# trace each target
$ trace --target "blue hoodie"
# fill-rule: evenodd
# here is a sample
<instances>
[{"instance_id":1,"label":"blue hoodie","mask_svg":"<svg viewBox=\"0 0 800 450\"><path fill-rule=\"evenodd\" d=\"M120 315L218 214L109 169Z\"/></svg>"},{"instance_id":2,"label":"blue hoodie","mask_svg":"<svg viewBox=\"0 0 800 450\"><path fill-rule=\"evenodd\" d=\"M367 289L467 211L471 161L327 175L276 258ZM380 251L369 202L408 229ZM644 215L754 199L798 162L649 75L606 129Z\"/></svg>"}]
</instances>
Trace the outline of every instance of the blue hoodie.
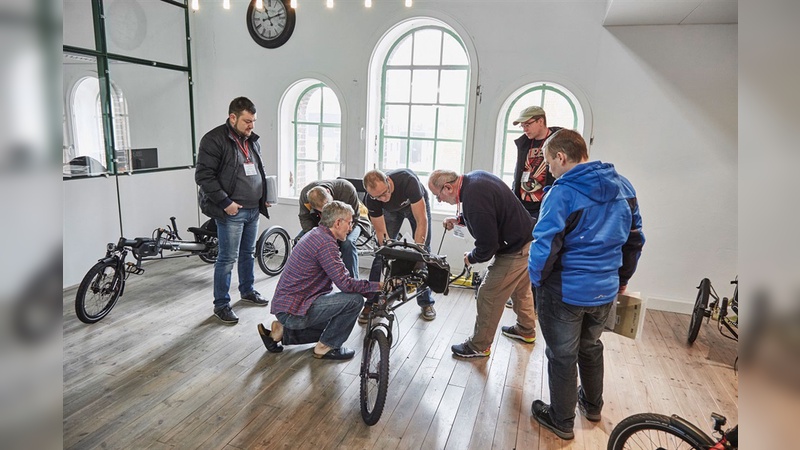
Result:
<instances>
[{"instance_id":1,"label":"blue hoodie","mask_svg":"<svg viewBox=\"0 0 800 450\"><path fill-rule=\"evenodd\" d=\"M579 164L558 178L553 185L546 188L539 219L534 227L529 259L529 274L532 283L561 297L565 303L578 306L597 306L612 302L621 286L626 285L635 270L644 242L641 219L634 189L628 180L616 172L612 164L594 161Z\"/></svg>"}]
</instances>

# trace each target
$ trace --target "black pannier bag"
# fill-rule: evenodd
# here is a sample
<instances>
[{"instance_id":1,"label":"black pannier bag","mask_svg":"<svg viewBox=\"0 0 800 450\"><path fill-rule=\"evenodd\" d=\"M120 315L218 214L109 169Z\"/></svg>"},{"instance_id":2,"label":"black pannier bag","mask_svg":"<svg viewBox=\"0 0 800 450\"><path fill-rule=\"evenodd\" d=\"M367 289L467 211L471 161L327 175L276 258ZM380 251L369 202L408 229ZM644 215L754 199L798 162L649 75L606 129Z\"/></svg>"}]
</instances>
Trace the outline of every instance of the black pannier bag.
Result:
<instances>
[{"instance_id":1,"label":"black pannier bag","mask_svg":"<svg viewBox=\"0 0 800 450\"><path fill-rule=\"evenodd\" d=\"M430 287L433 292L447 294L449 285L450 269L445 257L441 256L422 253L414 247L408 246L386 246L378 249L376 253L382 256L388 262L390 269L389 276L404 276L412 274L416 270L420 270L427 273L426 278L426 284Z\"/></svg>"}]
</instances>

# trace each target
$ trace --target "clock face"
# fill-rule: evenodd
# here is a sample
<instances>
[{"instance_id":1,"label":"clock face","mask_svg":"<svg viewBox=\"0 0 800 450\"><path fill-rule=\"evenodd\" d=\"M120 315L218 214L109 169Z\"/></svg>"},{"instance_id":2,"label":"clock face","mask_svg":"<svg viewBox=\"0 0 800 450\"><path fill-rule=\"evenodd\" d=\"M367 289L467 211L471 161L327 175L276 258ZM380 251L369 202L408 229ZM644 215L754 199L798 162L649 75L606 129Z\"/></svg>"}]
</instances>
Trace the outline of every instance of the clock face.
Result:
<instances>
[{"instance_id":1,"label":"clock face","mask_svg":"<svg viewBox=\"0 0 800 450\"><path fill-rule=\"evenodd\" d=\"M255 6L255 0L251 0L250 6L247 11L247 24L249 33L256 43L266 48L276 48L286 43L294 30L295 22L295 10L288 5L288 0L263 0L263 9L257 9Z\"/></svg>"}]
</instances>

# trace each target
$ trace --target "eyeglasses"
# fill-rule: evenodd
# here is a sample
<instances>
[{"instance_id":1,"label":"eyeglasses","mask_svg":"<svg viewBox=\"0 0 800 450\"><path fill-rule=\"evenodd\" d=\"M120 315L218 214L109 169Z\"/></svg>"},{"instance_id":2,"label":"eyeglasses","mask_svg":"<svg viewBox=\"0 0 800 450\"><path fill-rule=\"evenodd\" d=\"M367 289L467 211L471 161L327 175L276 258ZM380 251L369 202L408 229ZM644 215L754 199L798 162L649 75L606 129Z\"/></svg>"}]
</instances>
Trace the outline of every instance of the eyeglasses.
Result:
<instances>
[{"instance_id":1,"label":"eyeglasses","mask_svg":"<svg viewBox=\"0 0 800 450\"><path fill-rule=\"evenodd\" d=\"M524 129L530 126L540 120L542 118L535 118L537 119L533 119L520 124L519 125L520 127Z\"/></svg>"},{"instance_id":2,"label":"eyeglasses","mask_svg":"<svg viewBox=\"0 0 800 450\"><path fill-rule=\"evenodd\" d=\"M437 201L438 202L442 202L441 198L440 197L445 187L449 186L450 185L452 189L452 183L453 183L458 180L457 179L456 177L456 179L446 182L439 188L439 192L438 194L434 194L434 196Z\"/></svg>"},{"instance_id":3,"label":"eyeglasses","mask_svg":"<svg viewBox=\"0 0 800 450\"><path fill-rule=\"evenodd\" d=\"M347 222L348 228L352 228L353 224L353 220L352 218L344 219L340 219L342 218L336 220L340 220L345 221L346 224Z\"/></svg>"},{"instance_id":4,"label":"eyeglasses","mask_svg":"<svg viewBox=\"0 0 800 450\"><path fill-rule=\"evenodd\" d=\"M387 196L391 194L390 187L387 182L387 187L385 191L379 195L375 196L369 195L370 198L374 200L378 200Z\"/></svg>"}]
</instances>

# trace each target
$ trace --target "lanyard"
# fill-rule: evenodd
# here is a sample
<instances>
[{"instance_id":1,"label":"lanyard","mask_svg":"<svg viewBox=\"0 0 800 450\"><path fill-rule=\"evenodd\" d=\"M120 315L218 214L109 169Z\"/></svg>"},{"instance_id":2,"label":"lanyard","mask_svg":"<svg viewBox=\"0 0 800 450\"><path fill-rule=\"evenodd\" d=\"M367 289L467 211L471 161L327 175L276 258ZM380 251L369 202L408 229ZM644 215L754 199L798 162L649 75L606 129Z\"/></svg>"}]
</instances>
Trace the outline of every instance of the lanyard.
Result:
<instances>
[{"instance_id":1,"label":"lanyard","mask_svg":"<svg viewBox=\"0 0 800 450\"><path fill-rule=\"evenodd\" d=\"M236 136L232 135L232 136L237 144L237 145L244 155L246 160L246 163L250 163L249 150L249 142L246 140L244 140L244 147L242 144Z\"/></svg>"},{"instance_id":2,"label":"lanyard","mask_svg":"<svg viewBox=\"0 0 800 450\"><path fill-rule=\"evenodd\" d=\"M456 217L458 218L461 214L461 207L460 194L463 187L463 174L459 179L459 188L456 194L457 210Z\"/></svg>"}]
</instances>

